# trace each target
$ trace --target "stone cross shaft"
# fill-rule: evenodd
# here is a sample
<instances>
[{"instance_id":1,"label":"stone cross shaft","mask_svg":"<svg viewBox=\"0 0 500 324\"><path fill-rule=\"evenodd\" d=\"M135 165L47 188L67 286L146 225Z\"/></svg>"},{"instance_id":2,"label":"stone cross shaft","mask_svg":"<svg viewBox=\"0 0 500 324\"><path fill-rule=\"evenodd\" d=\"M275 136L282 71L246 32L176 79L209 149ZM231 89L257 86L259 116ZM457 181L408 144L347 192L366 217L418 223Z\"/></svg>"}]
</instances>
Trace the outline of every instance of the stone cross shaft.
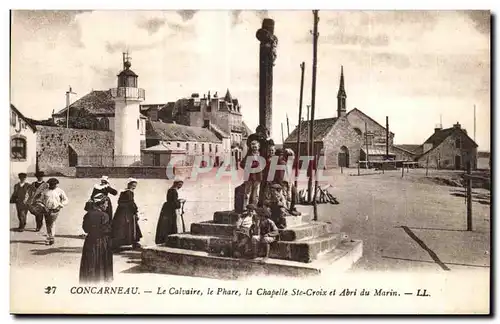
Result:
<instances>
[{"instance_id":1,"label":"stone cross shaft","mask_svg":"<svg viewBox=\"0 0 500 324\"><path fill-rule=\"evenodd\" d=\"M264 132L266 138L271 137L272 121L272 98L273 76L273 68L276 57L276 49L278 41L277 37L274 34L274 20L266 18L262 21L262 26L256 33L256 37L260 42L259 65L259 127L256 132Z\"/></svg>"}]
</instances>

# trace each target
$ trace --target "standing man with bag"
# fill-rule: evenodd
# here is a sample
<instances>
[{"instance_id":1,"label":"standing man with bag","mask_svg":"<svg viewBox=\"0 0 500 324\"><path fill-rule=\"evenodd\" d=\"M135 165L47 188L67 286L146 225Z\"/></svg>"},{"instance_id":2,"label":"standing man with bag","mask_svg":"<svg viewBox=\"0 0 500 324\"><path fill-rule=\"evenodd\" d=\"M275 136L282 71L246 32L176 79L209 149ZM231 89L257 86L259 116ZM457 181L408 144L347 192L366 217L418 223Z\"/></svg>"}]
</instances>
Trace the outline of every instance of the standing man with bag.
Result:
<instances>
[{"instance_id":1,"label":"standing man with bag","mask_svg":"<svg viewBox=\"0 0 500 324\"><path fill-rule=\"evenodd\" d=\"M29 211L35 216L36 226L35 232L39 232L43 225L44 211L40 204L37 203L39 200L43 192L48 189L48 184L43 180L44 172L38 170L35 174L37 181L33 182L30 186L28 190L28 199L26 203Z\"/></svg>"},{"instance_id":2,"label":"standing man with bag","mask_svg":"<svg viewBox=\"0 0 500 324\"><path fill-rule=\"evenodd\" d=\"M18 175L20 182L14 185L14 190L10 199L10 204L15 204L18 218L19 222L18 231L23 232L26 225L26 219L28 208L26 203L28 196L28 190L30 186L29 184L25 182L27 175L26 173L19 173Z\"/></svg>"}]
</instances>

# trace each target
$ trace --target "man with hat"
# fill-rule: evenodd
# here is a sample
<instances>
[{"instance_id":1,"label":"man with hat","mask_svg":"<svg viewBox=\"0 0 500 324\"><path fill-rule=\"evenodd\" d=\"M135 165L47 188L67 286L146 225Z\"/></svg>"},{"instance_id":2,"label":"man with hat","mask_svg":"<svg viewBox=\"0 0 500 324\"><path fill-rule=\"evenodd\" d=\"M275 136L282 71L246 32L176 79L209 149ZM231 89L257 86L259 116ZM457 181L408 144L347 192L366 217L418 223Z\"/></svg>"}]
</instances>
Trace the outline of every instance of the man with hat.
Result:
<instances>
[{"instance_id":1,"label":"man with hat","mask_svg":"<svg viewBox=\"0 0 500 324\"><path fill-rule=\"evenodd\" d=\"M40 231L40 230L43 225L43 221L44 215L43 210L40 209L40 205L36 203L40 198L43 192L48 189L48 184L43 180L44 176L44 172L38 171L34 174L37 180L31 184L28 190L28 198L26 203L30 212L35 216L36 226L36 232Z\"/></svg>"},{"instance_id":2,"label":"man with hat","mask_svg":"<svg viewBox=\"0 0 500 324\"><path fill-rule=\"evenodd\" d=\"M59 181L55 178L50 178L47 182L49 187L41 195L41 197L38 203L43 206L46 226L47 232L47 245L51 245L54 244L55 229L54 225L57 218L61 209L68 203L68 199L64 191L60 188L58 188Z\"/></svg>"},{"instance_id":3,"label":"man with hat","mask_svg":"<svg viewBox=\"0 0 500 324\"><path fill-rule=\"evenodd\" d=\"M16 205L17 216L19 221L19 225L18 230L23 232L26 225L26 217L28 209L26 202L28 197L27 192L28 194L29 184L25 182L27 175L26 173L18 173L19 183L15 184L13 192L9 202Z\"/></svg>"}]
</instances>

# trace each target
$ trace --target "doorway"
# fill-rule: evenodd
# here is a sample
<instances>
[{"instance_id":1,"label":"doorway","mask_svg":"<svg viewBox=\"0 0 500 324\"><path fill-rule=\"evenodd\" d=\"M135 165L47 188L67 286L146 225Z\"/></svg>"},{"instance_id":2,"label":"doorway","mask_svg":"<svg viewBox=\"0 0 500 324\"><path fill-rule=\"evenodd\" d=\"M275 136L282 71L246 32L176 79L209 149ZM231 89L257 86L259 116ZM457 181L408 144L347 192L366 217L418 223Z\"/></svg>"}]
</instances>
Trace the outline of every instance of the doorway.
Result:
<instances>
[{"instance_id":1,"label":"doorway","mask_svg":"<svg viewBox=\"0 0 500 324\"><path fill-rule=\"evenodd\" d=\"M338 154L338 163L339 167L349 167L349 152L347 147L345 146L343 146L340 148L340 152Z\"/></svg>"},{"instance_id":2,"label":"doorway","mask_svg":"<svg viewBox=\"0 0 500 324\"><path fill-rule=\"evenodd\" d=\"M78 162L78 156L77 154L71 146L68 146L68 153L69 167L73 167L77 166Z\"/></svg>"},{"instance_id":3,"label":"doorway","mask_svg":"<svg viewBox=\"0 0 500 324\"><path fill-rule=\"evenodd\" d=\"M461 156L457 155L456 157L455 155L455 169L458 170L462 169L461 164Z\"/></svg>"}]
</instances>

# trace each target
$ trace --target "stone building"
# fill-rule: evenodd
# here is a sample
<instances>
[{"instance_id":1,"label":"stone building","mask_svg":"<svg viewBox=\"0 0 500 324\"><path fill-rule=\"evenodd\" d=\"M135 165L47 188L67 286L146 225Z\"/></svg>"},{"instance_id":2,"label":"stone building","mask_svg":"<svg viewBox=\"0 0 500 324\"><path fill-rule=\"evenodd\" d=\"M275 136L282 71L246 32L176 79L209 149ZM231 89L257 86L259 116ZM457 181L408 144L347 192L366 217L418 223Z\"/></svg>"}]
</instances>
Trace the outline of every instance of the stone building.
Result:
<instances>
[{"instance_id":1,"label":"stone building","mask_svg":"<svg viewBox=\"0 0 500 324\"><path fill-rule=\"evenodd\" d=\"M18 110L12 103L10 106L10 148L11 174L25 173L32 174L36 171L36 135L37 129L35 125Z\"/></svg>"},{"instance_id":2,"label":"stone building","mask_svg":"<svg viewBox=\"0 0 500 324\"><path fill-rule=\"evenodd\" d=\"M457 122L453 127L444 129L440 128L435 128L434 133L421 145L423 153L417 156L416 159L421 167L426 167L444 169L453 169L460 170L465 169L469 161L473 170L477 168L477 149L478 145L469 137L466 130Z\"/></svg>"},{"instance_id":3,"label":"stone building","mask_svg":"<svg viewBox=\"0 0 500 324\"><path fill-rule=\"evenodd\" d=\"M224 97L219 97L216 91L214 95L209 92L201 97L198 93L194 93L188 98L182 98L171 104L167 104L161 113L164 116L168 116L165 122L174 122L184 125L200 127L215 128L224 134L229 136L231 156L239 162L246 153L246 139L252 132L242 119L241 105L237 98L233 97L228 88Z\"/></svg>"},{"instance_id":4,"label":"stone building","mask_svg":"<svg viewBox=\"0 0 500 324\"><path fill-rule=\"evenodd\" d=\"M343 67L341 67L340 81L337 97L337 117L332 118L318 119L314 120L314 126L313 133L315 152L323 152L325 159L325 168L344 167L356 167L358 161L366 161L367 142L370 161L386 159L386 129L373 119L365 114L360 109L355 108L347 112L345 83L343 71ZM300 155L307 155L307 144L309 121L301 121L300 144ZM298 127L288 136L283 147L290 148L297 152L297 139ZM389 132L389 158L393 159L397 156L392 149L394 134Z\"/></svg>"},{"instance_id":5,"label":"stone building","mask_svg":"<svg viewBox=\"0 0 500 324\"><path fill-rule=\"evenodd\" d=\"M224 155L224 146L223 141L207 128L187 126L171 123L165 123L158 121L150 121L147 125L146 140L148 143L148 147L142 150L143 158L143 164L155 166L166 166L174 156L178 156L181 160L181 165L192 165L196 156L203 156L210 157L214 164L218 164L222 162Z\"/></svg>"}]
</instances>

